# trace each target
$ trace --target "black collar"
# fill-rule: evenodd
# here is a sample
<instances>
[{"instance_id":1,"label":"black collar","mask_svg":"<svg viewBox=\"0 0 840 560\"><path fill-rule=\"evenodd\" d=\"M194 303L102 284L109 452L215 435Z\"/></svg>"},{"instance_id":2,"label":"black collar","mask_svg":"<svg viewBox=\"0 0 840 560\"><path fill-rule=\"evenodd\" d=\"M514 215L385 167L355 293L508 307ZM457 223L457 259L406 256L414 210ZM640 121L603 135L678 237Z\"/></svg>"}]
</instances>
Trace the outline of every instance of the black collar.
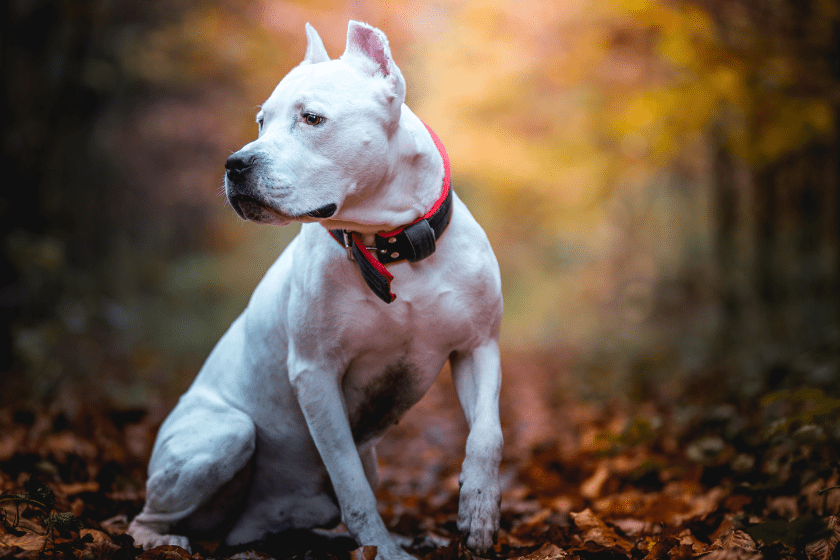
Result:
<instances>
[{"instance_id":1,"label":"black collar","mask_svg":"<svg viewBox=\"0 0 840 560\"><path fill-rule=\"evenodd\" d=\"M390 283L394 276L383 265L406 259L410 262L417 262L426 258L435 252L436 243L447 227L451 219L453 207L449 158L442 143L435 133L424 123L442 157L444 168L443 186L441 195L430 210L415 222L394 231L375 234L375 247L365 247L358 233L346 230L330 230L331 235L346 248L348 259L355 261L365 282L378 297L387 303L391 303L396 297L390 290Z\"/></svg>"}]
</instances>

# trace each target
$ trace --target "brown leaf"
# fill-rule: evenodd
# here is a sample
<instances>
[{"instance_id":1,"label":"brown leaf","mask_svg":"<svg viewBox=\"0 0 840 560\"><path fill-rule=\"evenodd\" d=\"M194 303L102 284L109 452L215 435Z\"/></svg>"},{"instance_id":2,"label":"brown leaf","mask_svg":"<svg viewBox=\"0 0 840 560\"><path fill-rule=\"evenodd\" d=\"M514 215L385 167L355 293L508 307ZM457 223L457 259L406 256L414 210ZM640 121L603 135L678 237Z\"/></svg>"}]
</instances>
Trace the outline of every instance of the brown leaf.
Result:
<instances>
[{"instance_id":1,"label":"brown leaf","mask_svg":"<svg viewBox=\"0 0 840 560\"><path fill-rule=\"evenodd\" d=\"M71 455L75 455L84 459L93 460L97 454L97 449L91 442L80 437L70 432L62 432L60 433L48 435L45 439L43 446L59 463L65 463Z\"/></svg>"},{"instance_id":2,"label":"brown leaf","mask_svg":"<svg viewBox=\"0 0 840 560\"><path fill-rule=\"evenodd\" d=\"M191 558L190 552L181 547L173 545L161 545L145 551L137 556L137 560L178 560Z\"/></svg>"},{"instance_id":3,"label":"brown leaf","mask_svg":"<svg viewBox=\"0 0 840 560\"><path fill-rule=\"evenodd\" d=\"M90 529L81 529L79 533L80 537L83 537L90 534L93 539L92 544L100 544L108 542L112 542L111 541L110 537L105 533L101 531Z\"/></svg>"},{"instance_id":4,"label":"brown leaf","mask_svg":"<svg viewBox=\"0 0 840 560\"><path fill-rule=\"evenodd\" d=\"M648 552L644 560L660 560L668 558L670 550L678 544L678 540L672 536L667 536L660 538L656 537L651 539L648 539L646 545Z\"/></svg>"},{"instance_id":5,"label":"brown leaf","mask_svg":"<svg viewBox=\"0 0 840 560\"><path fill-rule=\"evenodd\" d=\"M700 541L692 534L690 530L687 529L678 534L679 544L685 546L689 546L694 553L699 553L704 551L705 545Z\"/></svg>"},{"instance_id":6,"label":"brown leaf","mask_svg":"<svg viewBox=\"0 0 840 560\"><path fill-rule=\"evenodd\" d=\"M799 516L798 499L794 496L778 496L780 497L769 498L766 503L765 516L778 517L788 520L794 519Z\"/></svg>"},{"instance_id":7,"label":"brown leaf","mask_svg":"<svg viewBox=\"0 0 840 560\"><path fill-rule=\"evenodd\" d=\"M15 547L25 551L37 551L43 548L45 540L45 536L35 534L33 533L27 532L20 536L17 536L9 534L0 535L0 547Z\"/></svg>"},{"instance_id":8,"label":"brown leaf","mask_svg":"<svg viewBox=\"0 0 840 560\"><path fill-rule=\"evenodd\" d=\"M546 508L540 510L524 519L512 529L517 536L521 537L536 529L544 528L546 520L553 514L553 510Z\"/></svg>"},{"instance_id":9,"label":"brown leaf","mask_svg":"<svg viewBox=\"0 0 840 560\"><path fill-rule=\"evenodd\" d=\"M599 464L594 474L582 483L580 489L580 494L584 497L591 500L597 498L601 493L603 487L610 475L610 471L605 460L599 463Z\"/></svg>"},{"instance_id":10,"label":"brown leaf","mask_svg":"<svg viewBox=\"0 0 840 560\"><path fill-rule=\"evenodd\" d=\"M20 451L23 442L26 436L26 430L21 427L17 427L10 429L6 428L4 434L0 438L0 462L4 462L7 461Z\"/></svg>"},{"instance_id":11,"label":"brown leaf","mask_svg":"<svg viewBox=\"0 0 840 560\"><path fill-rule=\"evenodd\" d=\"M583 511L576 513L570 513L575 525L583 532L582 539L585 542L591 542L609 548L618 548L623 551L628 553L633 549L633 545L620 537L602 521L588 508Z\"/></svg>"},{"instance_id":12,"label":"brown leaf","mask_svg":"<svg viewBox=\"0 0 840 560\"><path fill-rule=\"evenodd\" d=\"M696 556L696 560L761 560L763 555L754 551L749 551L740 547L731 547L729 548L723 548L714 550L708 553Z\"/></svg>"},{"instance_id":13,"label":"brown leaf","mask_svg":"<svg viewBox=\"0 0 840 560\"><path fill-rule=\"evenodd\" d=\"M837 516L830 516L827 521L827 527L832 533L825 538L809 543L805 548L805 552L810 560L829 560L832 556L840 540L840 518Z\"/></svg>"},{"instance_id":14,"label":"brown leaf","mask_svg":"<svg viewBox=\"0 0 840 560\"><path fill-rule=\"evenodd\" d=\"M512 560L563 560L569 558L569 553L561 549L557 546L551 543L546 543L539 549L527 555L513 558Z\"/></svg>"},{"instance_id":15,"label":"brown leaf","mask_svg":"<svg viewBox=\"0 0 840 560\"><path fill-rule=\"evenodd\" d=\"M367 546L362 546L354 550L350 551L350 556L351 560L375 560L377 554L378 548L375 546Z\"/></svg>"},{"instance_id":16,"label":"brown leaf","mask_svg":"<svg viewBox=\"0 0 840 560\"><path fill-rule=\"evenodd\" d=\"M807 505L807 509L818 515L836 515L840 514L840 489L834 488L830 490L825 489L837 486L840 480L837 473L825 480L821 479L817 479L803 488L800 495L804 497Z\"/></svg>"},{"instance_id":17,"label":"brown leaf","mask_svg":"<svg viewBox=\"0 0 840 560\"><path fill-rule=\"evenodd\" d=\"M239 552L230 556L231 560L274 560L273 557L263 552L250 549L248 550Z\"/></svg>"},{"instance_id":18,"label":"brown leaf","mask_svg":"<svg viewBox=\"0 0 840 560\"><path fill-rule=\"evenodd\" d=\"M221 545L224 540L218 539L214 540L193 540L191 541L195 548L196 548L211 555L214 555Z\"/></svg>"},{"instance_id":19,"label":"brown leaf","mask_svg":"<svg viewBox=\"0 0 840 560\"><path fill-rule=\"evenodd\" d=\"M734 531L735 525L733 519L729 517L725 517L720 524L709 536L709 538L712 542L711 548L721 548L720 542Z\"/></svg>"},{"instance_id":20,"label":"brown leaf","mask_svg":"<svg viewBox=\"0 0 840 560\"><path fill-rule=\"evenodd\" d=\"M746 533L741 530L735 530L730 533L727 533L720 536L710 545L711 552L697 557L706 560L759 560L764 556L757 552L755 541Z\"/></svg>"},{"instance_id":21,"label":"brown leaf","mask_svg":"<svg viewBox=\"0 0 840 560\"><path fill-rule=\"evenodd\" d=\"M676 544L669 552L669 556L670 560L693 560L696 556L693 550L690 546L686 545Z\"/></svg>"},{"instance_id":22,"label":"brown leaf","mask_svg":"<svg viewBox=\"0 0 840 560\"><path fill-rule=\"evenodd\" d=\"M721 536L719 539L712 543L711 548L716 549L723 548L721 549L738 548L752 552L756 552L756 545L754 540L745 532L741 530L734 530L732 533Z\"/></svg>"},{"instance_id":23,"label":"brown leaf","mask_svg":"<svg viewBox=\"0 0 840 560\"><path fill-rule=\"evenodd\" d=\"M699 517L707 515L718 509L720 505L727 496L727 492L722 486L715 486L706 493L697 496L691 500L692 504L692 514Z\"/></svg>"},{"instance_id":24,"label":"brown leaf","mask_svg":"<svg viewBox=\"0 0 840 560\"><path fill-rule=\"evenodd\" d=\"M100 525L103 530L112 535L120 535L125 534L128 526L127 515L121 514L101 522Z\"/></svg>"},{"instance_id":25,"label":"brown leaf","mask_svg":"<svg viewBox=\"0 0 840 560\"><path fill-rule=\"evenodd\" d=\"M624 518L622 519L614 519L610 522L619 529L625 536L634 537L639 536L645 533L650 533L653 528L653 524L639 519L629 518Z\"/></svg>"},{"instance_id":26,"label":"brown leaf","mask_svg":"<svg viewBox=\"0 0 840 560\"><path fill-rule=\"evenodd\" d=\"M95 481L88 481L90 482L66 483L60 483L56 485L57 492L68 497L74 496L84 492L90 492L95 493L100 490L100 484Z\"/></svg>"}]
</instances>

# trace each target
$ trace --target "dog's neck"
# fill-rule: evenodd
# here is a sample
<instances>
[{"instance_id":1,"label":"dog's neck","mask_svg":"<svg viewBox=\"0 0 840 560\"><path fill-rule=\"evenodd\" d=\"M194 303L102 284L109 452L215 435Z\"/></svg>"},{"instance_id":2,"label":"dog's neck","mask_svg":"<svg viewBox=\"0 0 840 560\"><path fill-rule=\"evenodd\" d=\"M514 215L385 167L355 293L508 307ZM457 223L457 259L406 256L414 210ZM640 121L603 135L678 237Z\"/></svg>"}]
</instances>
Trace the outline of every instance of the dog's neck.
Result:
<instances>
[{"instance_id":1,"label":"dog's neck","mask_svg":"<svg viewBox=\"0 0 840 560\"><path fill-rule=\"evenodd\" d=\"M374 233L392 231L413 222L426 213L441 195L444 172L442 158L424 124L407 106L403 104L400 122L390 142L393 147L389 155L388 170L380 184L366 189L364 193L348 196L335 218L319 221L325 228L355 231L372 240Z\"/></svg>"}]
</instances>

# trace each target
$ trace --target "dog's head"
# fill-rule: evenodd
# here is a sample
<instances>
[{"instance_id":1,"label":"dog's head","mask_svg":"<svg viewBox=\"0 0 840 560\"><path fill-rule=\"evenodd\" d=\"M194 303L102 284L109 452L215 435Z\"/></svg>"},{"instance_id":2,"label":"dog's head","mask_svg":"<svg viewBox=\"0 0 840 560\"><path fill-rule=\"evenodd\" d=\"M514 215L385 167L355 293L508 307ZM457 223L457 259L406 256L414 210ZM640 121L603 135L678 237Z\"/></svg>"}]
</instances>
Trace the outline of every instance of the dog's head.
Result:
<instances>
[{"instance_id":1,"label":"dog's head","mask_svg":"<svg viewBox=\"0 0 840 560\"><path fill-rule=\"evenodd\" d=\"M398 126L405 95L405 80L392 58L385 34L367 24L351 21L348 27L346 50L339 60L330 59L318 34L310 25L306 25L308 44L304 61L286 75L257 114L259 137L230 156L226 163L225 190L232 207L242 218L264 223L284 225L294 220L305 222L340 217L343 204L353 197L361 197L385 181L393 154L389 147L391 138Z\"/></svg>"}]
</instances>

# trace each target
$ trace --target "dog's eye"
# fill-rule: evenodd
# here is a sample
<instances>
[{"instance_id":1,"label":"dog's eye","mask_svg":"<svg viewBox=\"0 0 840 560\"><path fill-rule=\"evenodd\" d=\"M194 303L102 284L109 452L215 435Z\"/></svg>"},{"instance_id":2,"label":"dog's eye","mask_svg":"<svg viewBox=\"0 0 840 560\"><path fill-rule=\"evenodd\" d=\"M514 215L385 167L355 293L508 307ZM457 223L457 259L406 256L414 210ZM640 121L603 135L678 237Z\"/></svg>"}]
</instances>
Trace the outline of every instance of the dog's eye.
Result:
<instances>
[{"instance_id":1,"label":"dog's eye","mask_svg":"<svg viewBox=\"0 0 840 560\"><path fill-rule=\"evenodd\" d=\"M256 120L257 123L260 130L263 128L264 121L264 117L262 116L258 116Z\"/></svg>"},{"instance_id":2,"label":"dog's eye","mask_svg":"<svg viewBox=\"0 0 840 560\"><path fill-rule=\"evenodd\" d=\"M319 124L323 121L323 117L312 113L307 113L303 114L304 121L309 125L314 126Z\"/></svg>"}]
</instances>

